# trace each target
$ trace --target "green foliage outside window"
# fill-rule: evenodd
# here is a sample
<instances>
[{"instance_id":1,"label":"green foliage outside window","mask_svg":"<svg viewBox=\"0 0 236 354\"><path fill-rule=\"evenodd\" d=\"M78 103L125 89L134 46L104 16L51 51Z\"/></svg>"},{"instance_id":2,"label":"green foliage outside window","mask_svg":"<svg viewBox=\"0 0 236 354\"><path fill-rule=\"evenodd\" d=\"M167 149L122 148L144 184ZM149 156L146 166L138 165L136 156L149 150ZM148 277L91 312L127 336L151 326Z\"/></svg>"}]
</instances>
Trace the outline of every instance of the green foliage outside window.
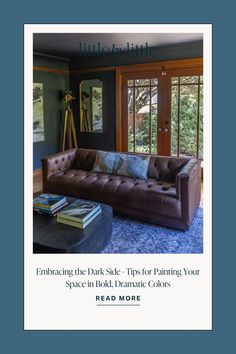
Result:
<instances>
[{"instance_id":1,"label":"green foliage outside window","mask_svg":"<svg viewBox=\"0 0 236 354\"><path fill-rule=\"evenodd\" d=\"M197 126L198 104L198 85L181 85L180 88L180 142L179 151L180 155L189 156L197 156ZM178 131L178 86L172 86L172 117L171 140L171 149L172 155L177 155ZM199 158L203 158L203 107L202 86L200 89L200 97L199 116L200 120L199 125Z\"/></svg>"},{"instance_id":2,"label":"green foliage outside window","mask_svg":"<svg viewBox=\"0 0 236 354\"><path fill-rule=\"evenodd\" d=\"M178 155L178 100L180 96L179 113L180 140L179 143L179 154L183 156L197 156L197 137L198 95L198 90L197 77L185 77L180 80L183 84L179 86L175 85L172 86L171 99L171 155ZM150 86L144 87L130 87L128 91L129 120L128 141L128 150L134 152L133 110L135 106L135 152L149 153L151 144L151 153L157 153L157 127L158 121L157 98L157 86L151 87L151 96L150 93ZM203 84L200 85L199 110L199 146L198 157L203 158ZM192 80L193 85L188 85L184 83L192 82L188 80ZM151 109L151 128L150 125L150 107Z\"/></svg>"}]
</instances>

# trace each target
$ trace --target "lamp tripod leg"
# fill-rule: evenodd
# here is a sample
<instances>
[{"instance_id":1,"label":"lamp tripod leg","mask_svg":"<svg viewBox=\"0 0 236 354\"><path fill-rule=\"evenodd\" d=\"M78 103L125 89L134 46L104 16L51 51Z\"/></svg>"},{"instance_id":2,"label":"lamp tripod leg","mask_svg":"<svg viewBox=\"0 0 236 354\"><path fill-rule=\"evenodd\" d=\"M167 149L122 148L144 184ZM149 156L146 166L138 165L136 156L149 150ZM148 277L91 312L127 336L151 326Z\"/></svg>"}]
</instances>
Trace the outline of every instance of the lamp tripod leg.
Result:
<instances>
[{"instance_id":1,"label":"lamp tripod leg","mask_svg":"<svg viewBox=\"0 0 236 354\"><path fill-rule=\"evenodd\" d=\"M70 150L72 147L72 142L71 131L72 127L71 114L71 110L69 110L68 125L68 146Z\"/></svg>"},{"instance_id":2,"label":"lamp tripod leg","mask_svg":"<svg viewBox=\"0 0 236 354\"><path fill-rule=\"evenodd\" d=\"M78 148L77 141L75 126L74 122L73 111L71 111L71 124L72 134L74 142L74 146L77 148Z\"/></svg>"},{"instance_id":3,"label":"lamp tripod leg","mask_svg":"<svg viewBox=\"0 0 236 354\"><path fill-rule=\"evenodd\" d=\"M66 136L67 126L68 116L68 112L67 110L65 111L64 124L63 136L62 151L66 150L65 149Z\"/></svg>"}]
</instances>

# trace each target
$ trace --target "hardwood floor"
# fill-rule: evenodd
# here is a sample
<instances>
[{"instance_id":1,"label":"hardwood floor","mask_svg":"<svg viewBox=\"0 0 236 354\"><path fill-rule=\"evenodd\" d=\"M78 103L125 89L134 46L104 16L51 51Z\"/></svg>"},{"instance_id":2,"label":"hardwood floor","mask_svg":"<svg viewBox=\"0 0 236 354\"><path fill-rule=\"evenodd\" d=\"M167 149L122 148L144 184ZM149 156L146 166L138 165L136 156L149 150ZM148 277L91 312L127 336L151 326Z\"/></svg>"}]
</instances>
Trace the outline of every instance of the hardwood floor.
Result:
<instances>
[{"instance_id":1,"label":"hardwood floor","mask_svg":"<svg viewBox=\"0 0 236 354\"><path fill-rule=\"evenodd\" d=\"M201 184L201 196L200 205L199 205L202 209L203 207L203 181Z\"/></svg>"},{"instance_id":2,"label":"hardwood floor","mask_svg":"<svg viewBox=\"0 0 236 354\"><path fill-rule=\"evenodd\" d=\"M35 196L41 193L42 193L42 170L40 169L36 169L38 170L34 170L33 175L33 196Z\"/></svg>"},{"instance_id":3,"label":"hardwood floor","mask_svg":"<svg viewBox=\"0 0 236 354\"><path fill-rule=\"evenodd\" d=\"M38 169L33 172L33 195L35 196L40 194L41 192L42 194L42 173L41 169ZM200 207L203 207L203 181L201 184L201 196Z\"/></svg>"}]
</instances>

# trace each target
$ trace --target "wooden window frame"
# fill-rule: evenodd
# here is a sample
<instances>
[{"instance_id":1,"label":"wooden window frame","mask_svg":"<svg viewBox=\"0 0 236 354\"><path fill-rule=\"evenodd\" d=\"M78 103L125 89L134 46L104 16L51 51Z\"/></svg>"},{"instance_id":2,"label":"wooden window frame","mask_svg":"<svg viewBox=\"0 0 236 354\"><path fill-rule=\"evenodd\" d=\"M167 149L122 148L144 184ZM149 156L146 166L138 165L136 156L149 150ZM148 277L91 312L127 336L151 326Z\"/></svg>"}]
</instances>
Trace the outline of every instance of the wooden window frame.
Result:
<instances>
[{"instance_id":1,"label":"wooden window frame","mask_svg":"<svg viewBox=\"0 0 236 354\"><path fill-rule=\"evenodd\" d=\"M200 119L200 91L201 85L204 85L204 82L200 82L200 78L203 74L201 69L197 69L187 72L187 75L186 74L186 70L185 72L179 71L177 70L175 73L178 78L178 83L174 84L171 83L171 77L175 77L172 74L170 78L170 83L171 87L176 86L178 89L178 133L177 140L178 138L177 147L177 155L173 155L176 156L182 156L180 153L180 101L180 92L181 86L190 86L192 85L197 86L197 93L198 91L197 98L197 126L196 147L196 156L193 156L199 159L199 139ZM197 82L193 83L180 83L180 77L184 76L197 76L198 78ZM170 150L170 155L171 153L171 148Z\"/></svg>"},{"instance_id":2,"label":"wooden window frame","mask_svg":"<svg viewBox=\"0 0 236 354\"><path fill-rule=\"evenodd\" d=\"M159 109L161 110L161 117L171 117L171 96L166 93L171 91L171 77L176 76L184 76L203 75L203 58L194 58L192 59L177 60L171 61L163 61L150 63L129 65L126 66L116 67L116 151L127 151L127 141L128 143L127 134L128 134L127 125L125 114L127 103L122 95L124 88L123 82L125 77L129 77L129 80L138 75L140 79L148 76L151 77L162 76L166 79L160 81L160 85L164 86L159 88L164 92L164 98L161 98ZM165 155L171 155L171 148L170 143L165 143L164 139L163 148L160 154ZM171 129L171 123L167 119L165 123L163 120L162 124Z\"/></svg>"},{"instance_id":3,"label":"wooden window frame","mask_svg":"<svg viewBox=\"0 0 236 354\"><path fill-rule=\"evenodd\" d=\"M132 89L133 89L133 93L134 97L133 102L133 136L134 134L133 143L133 148L135 153L136 143L136 134L135 130L136 122L135 118L136 104L136 98L135 100L136 94L136 90L134 89L142 87L148 89L150 97L149 106L149 154L153 153L152 152L152 120L151 115L152 107L151 94L152 88L156 88L158 94L158 90L159 80L157 77L154 78L154 75L150 75L150 77L146 76L145 74L145 79L149 80L149 83L144 85L136 85L136 81L135 79L133 80L131 75L131 81L133 81L133 85L127 85L127 90ZM157 79L157 83L156 84L152 84L152 79L156 79ZM128 78L128 81L130 81L130 78ZM158 103L155 104L158 105Z\"/></svg>"}]
</instances>

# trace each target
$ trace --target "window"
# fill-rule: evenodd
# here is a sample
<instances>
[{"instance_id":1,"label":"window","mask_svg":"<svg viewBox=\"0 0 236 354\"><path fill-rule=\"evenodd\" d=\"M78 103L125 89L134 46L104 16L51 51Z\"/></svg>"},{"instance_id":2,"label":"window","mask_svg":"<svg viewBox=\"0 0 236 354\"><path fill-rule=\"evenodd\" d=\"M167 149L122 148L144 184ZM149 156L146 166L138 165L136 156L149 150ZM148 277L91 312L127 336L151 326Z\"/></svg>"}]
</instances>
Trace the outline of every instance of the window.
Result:
<instances>
[{"instance_id":1,"label":"window","mask_svg":"<svg viewBox=\"0 0 236 354\"><path fill-rule=\"evenodd\" d=\"M153 77L152 79L144 79L128 80L128 152L154 153L155 154L157 150L157 115L158 79Z\"/></svg>"},{"instance_id":2,"label":"window","mask_svg":"<svg viewBox=\"0 0 236 354\"><path fill-rule=\"evenodd\" d=\"M183 76L179 77L172 77L171 80L171 155L186 156L196 157L202 159L203 157L203 76Z\"/></svg>"},{"instance_id":3,"label":"window","mask_svg":"<svg viewBox=\"0 0 236 354\"><path fill-rule=\"evenodd\" d=\"M195 157L201 159L203 158L203 61L202 58L191 59L131 65L124 67L120 67L116 70L117 78L117 102L116 139L118 151L124 151L164 155L184 156Z\"/></svg>"}]
</instances>

